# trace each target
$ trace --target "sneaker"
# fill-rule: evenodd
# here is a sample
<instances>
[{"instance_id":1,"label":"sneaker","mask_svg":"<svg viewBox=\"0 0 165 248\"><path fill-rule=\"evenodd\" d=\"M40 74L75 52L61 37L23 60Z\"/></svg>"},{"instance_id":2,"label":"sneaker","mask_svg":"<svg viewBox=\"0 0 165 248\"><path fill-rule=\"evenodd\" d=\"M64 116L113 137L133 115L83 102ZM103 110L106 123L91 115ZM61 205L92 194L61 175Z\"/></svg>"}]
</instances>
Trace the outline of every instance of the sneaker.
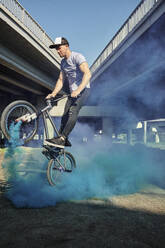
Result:
<instances>
[{"instance_id":1,"label":"sneaker","mask_svg":"<svg viewBox=\"0 0 165 248\"><path fill-rule=\"evenodd\" d=\"M66 143L65 139L62 139L62 137L56 137L58 138L46 139L46 144L48 144L48 145L57 147L64 148L65 146L65 141Z\"/></svg>"}]
</instances>

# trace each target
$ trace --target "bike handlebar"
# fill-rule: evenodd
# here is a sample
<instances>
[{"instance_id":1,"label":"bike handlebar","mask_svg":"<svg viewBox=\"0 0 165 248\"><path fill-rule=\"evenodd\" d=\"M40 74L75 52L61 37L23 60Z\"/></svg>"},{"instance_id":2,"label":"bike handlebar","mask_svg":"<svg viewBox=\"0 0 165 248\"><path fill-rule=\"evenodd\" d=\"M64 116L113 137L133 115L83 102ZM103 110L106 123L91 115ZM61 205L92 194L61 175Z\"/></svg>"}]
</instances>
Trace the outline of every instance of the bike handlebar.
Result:
<instances>
[{"instance_id":1,"label":"bike handlebar","mask_svg":"<svg viewBox=\"0 0 165 248\"><path fill-rule=\"evenodd\" d=\"M70 94L65 94L67 95L63 95L62 97L57 98L57 99L53 97L52 99L51 97L52 101L56 102L63 99L68 97L72 95Z\"/></svg>"},{"instance_id":2,"label":"bike handlebar","mask_svg":"<svg viewBox=\"0 0 165 248\"><path fill-rule=\"evenodd\" d=\"M65 98L70 96L70 94L68 94L61 97L57 98L56 97L52 97L48 99L46 99L46 102L48 106L52 106L52 102L57 102Z\"/></svg>"}]
</instances>

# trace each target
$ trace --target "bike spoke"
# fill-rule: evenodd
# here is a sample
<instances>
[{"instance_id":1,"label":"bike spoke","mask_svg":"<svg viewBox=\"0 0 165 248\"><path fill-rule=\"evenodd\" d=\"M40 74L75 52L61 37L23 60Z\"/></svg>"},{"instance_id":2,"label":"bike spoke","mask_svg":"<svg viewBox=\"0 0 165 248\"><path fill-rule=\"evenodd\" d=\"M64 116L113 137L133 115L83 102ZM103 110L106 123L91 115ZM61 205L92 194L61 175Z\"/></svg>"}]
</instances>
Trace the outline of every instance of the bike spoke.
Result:
<instances>
[{"instance_id":1,"label":"bike spoke","mask_svg":"<svg viewBox=\"0 0 165 248\"><path fill-rule=\"evenodd\" d=\"M48 180L50 184L54 186L55 185L59 184L61 181L62 172L72 172L72 171L75 166L75 161L73 157L70 153L63 151L65 152L57 154L55 158L50 160L48 164L47 173Z\"/></svg>"},{"instance_id":2,"label":"bike spoke","mask_svg":"<svg viewBox=\"0 0 165 248\"><path fill-rule=\"evenodd\" d=\"M3 112L1 118L1 125L4 133L7 138L10 139L11 137L11 135L13 135L10 129L15 127L16 123L16 119L17 119L24 115L29 114L37 113L37 112L34 106L29 103L25 101L18 100L8 105ZM22 142L24 143L32 139L35 134L37 130L37 121L36 119L29 122L23 123L23 121L19 127L19 131L18 129L19 135L19 139L24 141Z\"/></svg>"}]
</instances>

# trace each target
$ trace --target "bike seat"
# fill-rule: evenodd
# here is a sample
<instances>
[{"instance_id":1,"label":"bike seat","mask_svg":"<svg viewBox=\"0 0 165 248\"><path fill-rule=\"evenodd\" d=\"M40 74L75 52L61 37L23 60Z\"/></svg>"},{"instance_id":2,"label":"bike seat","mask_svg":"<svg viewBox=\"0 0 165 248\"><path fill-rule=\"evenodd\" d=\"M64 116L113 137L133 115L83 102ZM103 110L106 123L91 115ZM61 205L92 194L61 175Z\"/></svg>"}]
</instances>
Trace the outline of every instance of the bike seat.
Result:
<instances>
[{"instance_id":1,"label":"bike seat","mask_svg":"<svg viewBox=\"0 0 165 248\"><path fill-rule=\"evenodd\" d=\"M68 139L66 139L65 144L65 146L70 146L68 147L72 146L72 145Z\"/></svg>"},{"instance_id":2,"label":"bike seat","mask_svg":"<svg viewBox=\"0 0 165 248\"><path fill-rule=\"evenodd\" d=\"M62 148L57 147L52 145L43 145L44 148L48 151L60 151Z\"/></svg>"}]
</instances>

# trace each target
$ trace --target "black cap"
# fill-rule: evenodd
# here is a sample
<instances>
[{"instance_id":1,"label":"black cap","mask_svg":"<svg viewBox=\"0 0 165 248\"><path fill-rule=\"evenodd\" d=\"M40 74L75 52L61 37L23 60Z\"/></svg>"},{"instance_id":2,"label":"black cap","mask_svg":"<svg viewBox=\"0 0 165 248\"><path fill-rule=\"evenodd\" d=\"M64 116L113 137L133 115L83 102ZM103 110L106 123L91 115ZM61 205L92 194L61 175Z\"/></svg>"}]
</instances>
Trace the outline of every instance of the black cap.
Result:
<instances>
[{"instance_id":1,"label":"black cap","mask_svg":"<svg viewBox=\"0 0 165 248\"><path fill-rule=\"evenodd\" d=\"M54 44L50 45L49 48L54 49L52 48L56 48L61 45L68 45L69 47L69 42L67 41L68 40L63 37L57 37L54 42Z\"/></svg>"}]
</instances>

